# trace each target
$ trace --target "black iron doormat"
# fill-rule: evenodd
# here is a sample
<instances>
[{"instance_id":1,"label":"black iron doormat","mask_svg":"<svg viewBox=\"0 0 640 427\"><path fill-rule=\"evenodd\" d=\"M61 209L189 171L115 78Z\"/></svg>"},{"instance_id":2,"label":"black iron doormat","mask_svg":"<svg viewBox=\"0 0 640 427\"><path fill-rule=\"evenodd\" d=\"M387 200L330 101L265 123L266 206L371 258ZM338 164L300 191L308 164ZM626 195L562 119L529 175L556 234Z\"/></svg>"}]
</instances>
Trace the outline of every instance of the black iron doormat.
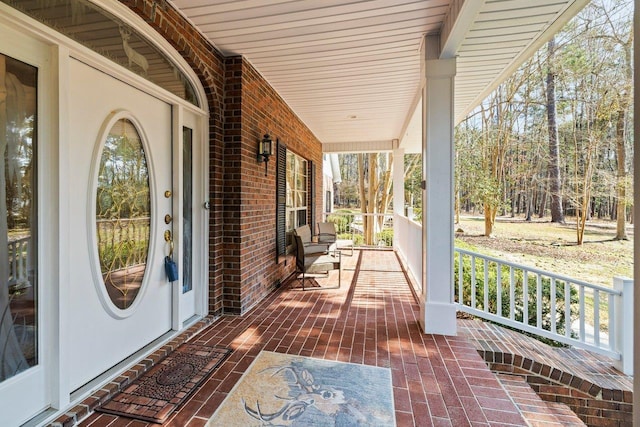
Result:
<instances>
[{"instance_id":1,"label":"black iron doormat","mask_svg":"<svg viewBox=\"0 0 640 427\"><path fill-rule=\"evenodd\" d=\"M138 419L154 423L163 423L198 387L225 359L232 350L224 348L193 343L184 343L160 362L108 401L96 409L95 411Z\"/></svg>"}]
</instances>

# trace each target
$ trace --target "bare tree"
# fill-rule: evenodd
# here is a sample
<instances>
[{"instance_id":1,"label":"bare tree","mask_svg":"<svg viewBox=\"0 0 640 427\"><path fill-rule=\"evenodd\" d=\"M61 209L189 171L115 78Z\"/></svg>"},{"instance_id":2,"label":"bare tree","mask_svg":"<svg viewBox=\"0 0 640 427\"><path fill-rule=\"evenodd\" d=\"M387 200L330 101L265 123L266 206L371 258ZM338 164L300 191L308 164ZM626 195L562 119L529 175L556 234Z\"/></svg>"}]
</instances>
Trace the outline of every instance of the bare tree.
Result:
<instances>
[{"instance_id":1,"label":"bare tree","mask_svg":"<svg viewBox=\"0 0 640 427\"><path fill-rule=\"evenodd\" d=\"M555 58L555 39L553 36L549 41L547 46L548 52L548 66L546 78L546 101L548 125L549 155L548 169L549 187L551 195L551 222L564 223L564 215L562 205L561 184L559 154L559 143L556 108L554 56Z\"/></svg>"},{"instance_id":2,"label":"bare tree","mask_svg":"<svg viewBox=\"0 0 640 427\"><path fill-rule=\"evenodd\" d=\"M384 219L384 215L369 215L372 214L385 214L389 207L392 197L392 181L391 172L393 161L393 156L390 152L382 155L375 153L370 153L366 154L360 153L357 156L358 162L360 199L363 216L363 224L364 244L371 245L375 243L376 232L382 230Z\"/></svg>"},{"instance_id":3,"label":"bare tree","mask_svg":"<svg viewBox=\"0 0 640 427\"><path fill-rule=\"evenodd\" d=\"M633 72L632 65L633 27L619 29L609 14L606 8L602 6L601 10L611 31L611 37L616 45L620 46L623 52L622 71L623 77L617 81L623 86L618 90L614 90L614 96L617 96L616 103L617 107L615 129L615 138L617 165L616 184L616 196L617 200L616 211L616 240L628 240L626 231L627 191L629 184L627 166L626 139L627 116L632 102L632 92Z\"/></svg>"}]
</instances>

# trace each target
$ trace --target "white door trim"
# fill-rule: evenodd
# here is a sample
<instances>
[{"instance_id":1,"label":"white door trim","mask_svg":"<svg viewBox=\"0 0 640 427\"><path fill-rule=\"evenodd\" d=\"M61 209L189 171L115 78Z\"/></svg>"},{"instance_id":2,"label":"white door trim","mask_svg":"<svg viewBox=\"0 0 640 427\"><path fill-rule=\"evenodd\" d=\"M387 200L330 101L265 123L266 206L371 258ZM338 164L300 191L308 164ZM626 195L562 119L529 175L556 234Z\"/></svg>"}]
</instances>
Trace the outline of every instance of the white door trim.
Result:
<instances>
[{"instance_id":1,"label":"white door trim","mask_svg":"<svg viewBox=\"0 0 640 427\"><path fill-rule=\"evenodd\" d=\"M57 351L49 351L57 346L56 339L59 329L55 321L59 315L57 303L58 299L58 253L56 245L58 238L58 230L50 225L57 221L58 188L55 164L57 159L56 149L58 142L56 132L58 119L55 101L57 90L56 48L45 41L32 37L13 24L11 16L4 14L0 8L0 25L3 29L1 50L3 54L29 64L38 68L37 132L38 132L37 148L38 258L37 304L38 320L38 365L3 382L0 386L0 390L11 391L10 395L0 403L0 412L6 411L10 408L16 411L25 411L24 422L38 411L45 410L57 396L51 386L57 378L55 370L59 360ZM30 391L28 400L22 402L19 390L24 384L36 384L38 388Z\"/></svg>"},{"instance_id":2,"label":"white door trim","mask_svg":"<svg viewBox=\"0 0 640 427\"><path fill-rule=\"evenodd\" d=\"M183 177L183 127L187 127L193 130L193 144L192 149L193 169L192 232L194 237L192 250L193 273L191 278L193 287L189 294L182 294L182 282L184 269L182 237L184 232L183 221L174 222L174 236L176 243L174 253L174 259L178 264L180 275L180 280L174 283L173 317L172 322L174 330L179 330L187 326L192 316L203 317L208 314L208 211L205 204L209 199L208 193L209 171L209 154L207 140L203 137L207 130L207 122L203 116L176 105L174 109L174 140L173 153L173 188L175 196L173 200L173 211L179 219L183 210L183 190L184 186Z\"/></svg>"}]
</instances>

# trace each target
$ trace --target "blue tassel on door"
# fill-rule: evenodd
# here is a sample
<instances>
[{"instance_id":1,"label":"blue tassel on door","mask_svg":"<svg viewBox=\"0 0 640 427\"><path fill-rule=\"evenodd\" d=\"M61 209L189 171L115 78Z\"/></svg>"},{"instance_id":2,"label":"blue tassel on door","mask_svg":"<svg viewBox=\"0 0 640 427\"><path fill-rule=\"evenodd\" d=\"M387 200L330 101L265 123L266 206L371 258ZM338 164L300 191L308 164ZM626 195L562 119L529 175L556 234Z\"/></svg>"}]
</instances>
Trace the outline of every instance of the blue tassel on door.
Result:
<instances>
[{"instance_id":1,"label":"blue tassel on door","mask_svg":"<svg viewBox=\"0 0 640 427\"><path fill-rule=\"evenodd\" d=\"M173 282L178 280L178 267L171 257L167 256L166 256L164 261L165 265L165 269L168 281Z\"/></svg>"}]
</instances>

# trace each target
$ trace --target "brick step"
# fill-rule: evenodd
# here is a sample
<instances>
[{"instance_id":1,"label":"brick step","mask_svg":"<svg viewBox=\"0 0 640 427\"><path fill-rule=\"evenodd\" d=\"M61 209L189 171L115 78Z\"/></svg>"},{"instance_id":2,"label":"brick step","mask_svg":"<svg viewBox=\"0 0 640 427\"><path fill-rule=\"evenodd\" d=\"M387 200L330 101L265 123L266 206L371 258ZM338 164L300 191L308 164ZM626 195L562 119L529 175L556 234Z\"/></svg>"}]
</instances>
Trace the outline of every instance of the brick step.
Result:
<instances>
[{"instance_id":1,"label":"brick step","mask_svg":"<svg viewBox=\"0 0 640 427\"><path fill-rule=\"evenodd\" d=\"M507 374L496 374L496 376L521 412L523 417L532 427L561 426L585 426L585 424L567 405L560 403L543 401L533 389L529 385L523 376Z\"/></svg>"}]
</instances>

